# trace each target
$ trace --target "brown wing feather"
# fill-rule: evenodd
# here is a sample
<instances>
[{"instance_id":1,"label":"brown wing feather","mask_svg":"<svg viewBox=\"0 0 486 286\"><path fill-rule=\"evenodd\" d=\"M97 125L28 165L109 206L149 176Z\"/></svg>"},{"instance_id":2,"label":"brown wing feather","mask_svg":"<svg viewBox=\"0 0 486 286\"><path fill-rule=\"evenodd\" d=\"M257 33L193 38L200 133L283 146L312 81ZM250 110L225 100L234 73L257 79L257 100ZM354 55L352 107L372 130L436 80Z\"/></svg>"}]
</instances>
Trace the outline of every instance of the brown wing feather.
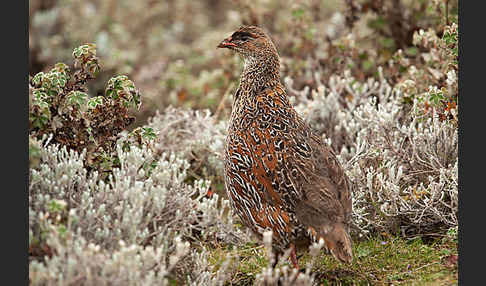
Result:
<instances>
[{"instance_id":1,"label":"brown wing feather","mask_svg":"<svg viewBox=\"0 0 486 286\"><path fill-rule=\"evenodd\" d=\"M287 97L283 88L279 87L270 89L265 89L258 98L263 102L269 102L285 111L273 116L276 125L285 125L288 130L276 133L274 138L265 137L270 144L276 140L284 140L286 145L279 168L284 170L289 174L288 179L297 190L296 195L281 196L287 205L296 205L295 212L300 213L298 205L303 205L302 210L310 212L309 221L305 218L302 222L316 227L320 224L324 224L327 222L347 222L350 218L352 209L350 186L349 180L331 148L324 143L294 110L286 99Z\"/></svg>"},{"instance_id":2,"label":"brown wing feather","mask_svg":"<svg viewBox=\"0 0 486 286\"><path fill-rule=\"evenodd\" d=\"M324 143L298 115L294 110L290 108L289 113L295 126L289 126L291 137L287 140L288 146L286 151L289 155L283 163L283 169L291 174L290 179L296 190L296 196L282 196L286 205L294 207L288 210L295 214L299 224L301 224L312 233L313 239L323 238L326 246L337 259L343 262L348 263L352 261L352 243L349 234L349 226L352 214L352 206L350 184L349 180L331 148Z\"/></svg>"},{"instance_id":3,"label":"brown wing feather","mask_svg":"<svg viewBox=\"0 0 486 286\"><path fill-rule=\"evenodd\" d=\"M307 179L302 189L303 194L303 198L299 203L296 210L297 216L302 223L315 227L323 226L331 223L342 222L347 224L352 210L351 198L348 179L335 157L330 150L322 145L317 145L321 142L312 145L313 152L312 161L308 163L313 165L315 169L311 172L307 172L304 175Z\"/></svg>"},{"instance_id":4,"label":"brown wing feather","mask_svg":"<svg viewBox=\"0 0 486 286\"><path fill-rule=\"evenodd\" d=\"M265 89L256 96L260 108L264 110L260 115L271 114L271 119L257 118L246 132L251 145L255 148L252 153L256 163L255 173L258 179L276 203L291 206L296 206L291 211L298 212L297 205L301 204L310 205L302 209L309 209L313 214L318 213L317 219L322 218L323 222L327 220L331 222L347 222L351 213L351 196L348 179L331 148L326 145L300 117L291 106L287 99L285 91L281 86ZM293 188L281 188L276 192L272 185L285 183ZM275 150L276 141L284 141L283 150ZM264 128L258 124L265 121L269 122ZM278 174L274 170L281 170L286 174ZM258 142L253 141L254 135L258 136ZM275 109L280 110L278 114L273 113ZM316 220L315 215L313 215L312 221ZM270 128L274 133L270 134Z\"/></svg>"}]
</instances>

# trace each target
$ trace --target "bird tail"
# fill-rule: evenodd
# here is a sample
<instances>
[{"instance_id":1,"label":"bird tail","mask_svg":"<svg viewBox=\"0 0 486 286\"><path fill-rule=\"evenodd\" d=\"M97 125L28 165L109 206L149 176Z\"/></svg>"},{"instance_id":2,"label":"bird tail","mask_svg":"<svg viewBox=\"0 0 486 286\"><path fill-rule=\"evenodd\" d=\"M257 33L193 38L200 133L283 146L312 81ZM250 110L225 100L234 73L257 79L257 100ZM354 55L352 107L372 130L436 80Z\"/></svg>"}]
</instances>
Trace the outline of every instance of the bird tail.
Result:
<instances>
[{"instance_id":1,"label":"bird tail","mask_svg":"<svg viewBox=\"0 0 486 286\"><path fill-rule=\"evenodd\" d=\"M337 223L331 231L322 231L318 234L324 239L324 242L327 248L336 259L343 263L351 263L353 258L352 251L352 243L351 238L342 223Z\"/></svg>"}]
</instances>

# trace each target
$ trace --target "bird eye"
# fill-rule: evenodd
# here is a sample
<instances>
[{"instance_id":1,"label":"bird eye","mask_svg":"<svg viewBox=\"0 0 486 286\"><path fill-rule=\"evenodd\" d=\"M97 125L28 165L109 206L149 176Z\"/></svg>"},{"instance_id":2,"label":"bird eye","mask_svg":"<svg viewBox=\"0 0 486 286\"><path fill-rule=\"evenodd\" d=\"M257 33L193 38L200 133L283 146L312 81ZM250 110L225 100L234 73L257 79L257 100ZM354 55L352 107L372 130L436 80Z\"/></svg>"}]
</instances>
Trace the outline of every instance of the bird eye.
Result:
<instances>
[{"instance_id":1,"label":"bird eye","mask_svg":"<svg viewBox=\"0 0 486 286\"><path fill-rule=\"evenodd\" d=\"M251 34L246 32L236 32L232 35L233 39L238 40L236 41L243 43L241 42L246 42L252 39L253 38Z\"/></svg>"}]
</instances>

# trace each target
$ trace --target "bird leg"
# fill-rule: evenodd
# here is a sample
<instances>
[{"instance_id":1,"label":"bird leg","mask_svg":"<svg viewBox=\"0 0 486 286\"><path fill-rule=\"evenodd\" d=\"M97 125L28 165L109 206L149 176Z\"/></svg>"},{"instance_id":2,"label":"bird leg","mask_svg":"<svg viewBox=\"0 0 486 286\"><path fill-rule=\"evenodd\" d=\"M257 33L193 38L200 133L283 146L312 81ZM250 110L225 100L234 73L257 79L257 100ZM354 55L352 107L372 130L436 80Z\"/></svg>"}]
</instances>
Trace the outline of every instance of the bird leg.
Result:
<instances>
[{"instance_id":1,"label":"bird leg","mask_svg":"<svg viewBox=\"0 0 486 286\"><path fill-rule=\"evenodd\" d=\"M291 248L290 259L295 269L299 270L298 259L297 261L296 252L295 246L294 244L290 244Z\"/></svg>"},{"instance_id":2,"label":"bird leg","mask_svg":"<svg viewBox=\"0 0 486 286\"><path fill-rule=\"evenodd\" d=\"M279 262L277 258L275 258L272 264L272 267L274 270L277 265L278 263ZM277 255L276 257L278 257Z\"/></svg>"}]
</instances>

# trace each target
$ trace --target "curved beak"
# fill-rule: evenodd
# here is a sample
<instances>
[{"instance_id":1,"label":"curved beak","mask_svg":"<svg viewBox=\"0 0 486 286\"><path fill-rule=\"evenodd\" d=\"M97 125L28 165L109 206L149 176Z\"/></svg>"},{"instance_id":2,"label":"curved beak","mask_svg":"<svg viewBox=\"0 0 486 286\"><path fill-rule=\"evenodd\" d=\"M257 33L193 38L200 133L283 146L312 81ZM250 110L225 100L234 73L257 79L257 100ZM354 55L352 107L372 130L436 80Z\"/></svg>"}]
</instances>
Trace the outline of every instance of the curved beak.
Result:
<instances>
[{"instance_id":1,"label":"curved beak","mask_svg":"<svg viewBox=\"0 0 486 286\"><path fill-rule=\"evenodd\" d=\"M228 48L236 46L237 45L231 42L232 38L230 37L225 39L216 47L219 48Z\"/></svg>"}]
</instances>

